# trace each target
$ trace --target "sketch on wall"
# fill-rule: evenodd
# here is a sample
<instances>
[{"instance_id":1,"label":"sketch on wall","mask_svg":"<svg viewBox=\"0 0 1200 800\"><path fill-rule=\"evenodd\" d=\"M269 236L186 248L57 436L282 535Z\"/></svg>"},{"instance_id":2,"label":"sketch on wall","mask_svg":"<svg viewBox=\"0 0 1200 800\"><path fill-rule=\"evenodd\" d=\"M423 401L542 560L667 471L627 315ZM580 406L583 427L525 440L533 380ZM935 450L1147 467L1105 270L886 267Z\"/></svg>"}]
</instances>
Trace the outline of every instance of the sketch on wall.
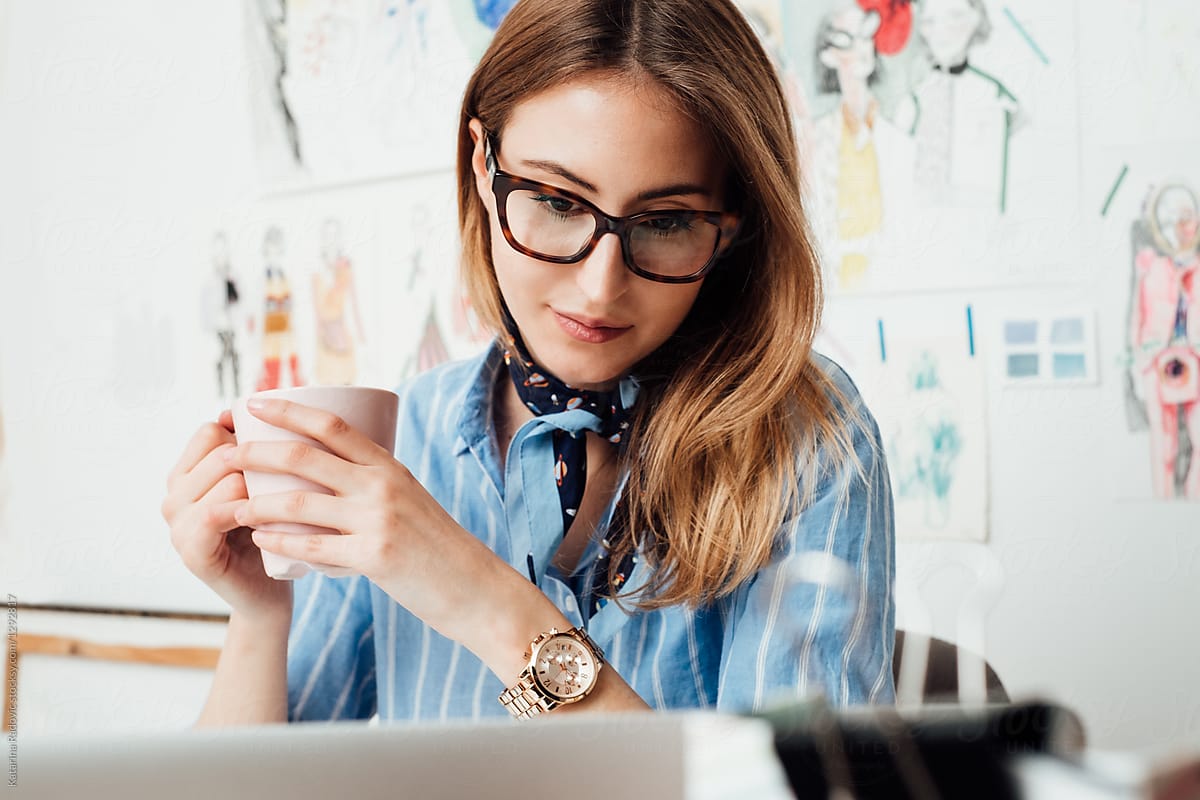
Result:
<instances>
[{"instance_id":1,"label":"sketch on wall","mask_svg":"<svg viewBox=\"0 0 1200 800\"><path fill-rule=\"evenodd\" d=\"M1125 395L1133 428L1148 430L1152 485L1155 498L1200 500L1200 203L1191 185L1181 182L1152 187L1147 194L1140 218L1133 223L1131 233L1133 258L1129 304L1128 339L1130 370Z\"/></svg>"},{"instance_id":2,"label":"sketch on wall","mask_svg":"<svg viewBox=\"0 0 1200 800\"><path fill-rule=\"evenodd\" d=\"M987 540L987 456L985 373L982 359L975 355L970 321L960 333L948 334L949 317L944 304L927 302L923 321L914 325L908 317L879 322L873 358L864 349L869 337L859 336L846 344L857 351L850 373L876 419L884 446L893 491L897 537L906 540ZM850 327L865 334L865 321L860 319Z\"/></svg>"},{"instance_id":3,"label":"sketch on wall","mask_svg":"<svg viewBox=\"0 0 1200 800\"><path fill-rule=\"evenodd\" d=\"M943 538L982 541L986 538L986 484L983 373L977 360L966 355L961 339L926 341L893 374L893 385L899 391L898 414L886 413L891 418L885 438L894 491L898 534L906 538Z\"/></svg>"},{"instance_id":4,"label":"sketch on wall","mask_svg":"<svg viewBox=\"0 0 1200 800\"><path fill-rule=\"evenodd\" d=\"M1079 205L1079 174L1059 153L1078 146L1078 87L1062 78L1070 73L1076 52L1070 20L1031 0L1003 4L990 0L824 0L783 5L782 77L794 107L809 214L831 294L913 291L1010 283L1019 278L1078 269L1053 221ZM1055 46L1053 67L1042 45L1047 41Z\"/></svg>"},{"instance_id":5,"label":"sketch on wall","mask_svg":"<svg viewBox=\"0 0 1200 800\"><path fill-rule=\"evenodd\" d=\"M1001 321L998 352L1002 362L1000 372L1002 384L1011 387L1037 385L1070 385L1093 384L1098 380L1096 349L1095 316L1091 309L1072 310L1064 308L1052 312L1038 313L1026 311L1010 315Z\"/></svg>"},{"instance_id":6,"label":"sketch on wall","mask_svg":"<svg viewBox=\"0 0 1200 800\"><path fill-rule=\"evenodd\" d=\"M812 122L810 186L815 196L819 235L837 286L845 291L863 287L867 271L881 245L885 225L896 225L896 209L907 203L911 192L913 155L911 138L885 116L873 88L884 65L880 56L897 53L908 44L911 22L907 4L888 6L868 0L840 3L821 20L814 46L819 93L838 97L835 107Z\"/></svg>"},{"instance_id":7,"label":"sketch on wall","mask_svg":"<svg viewBox=\"0 0 1200 800\"><path fill-rule=\"evenodd\" d=\"M242 393L241 368L243 343L240 330L248 325L242 294L233 268L228 237L224 231L217 231L211 239L211 270L203 292L202 320L206 332L215 338L216 397L227 406Z\"/></svg>"},{"instance_id":8,"label":"sketch on wall","mask_svg":"<svg viewBox=\"0 0 1200 800\"><path fill-rule=\"evenodd\" d=\"M989 39L993 24L983 0L922 0L917 5L917 30L924 75L913 89L911 130L916 144L916 186L933 205L986 205L1006 211L1010 146L1019 108L1016 97L999 78L971 62L972 52Z\"/></svg>"},{"instance_id":9,"label":"sketch on wall","mask_svg":"<svg viewBox=\"0 0 1200 800\"><path fill-rule=\"evenodd\" d=\"M367 341L359 305L353 267L345 252L340 221L330 217L322 225L321 268L312 275L316 338L315 382L324 385L348 385L356 383L358 371L356 345Z\"/></svg>"},{"instance_id":10,"label":"sketch on wall","mask_svg":"<svg viewBox=\"0 0 1200 800\"><path fill-rule=\"evenodd\" d=\"M420 335L416 349L406 361L401 371L402 378L408 378L425 371L450 360L451 356L441 327L438 321L434 303L431 301Z\"/></svg>"},{"instance_id":11,"label":"sketch on wall","mask_svg":"<svg viewBox=\"0 0 1200 800\"><path fill-rule=\"evenodd\" d=\"M246 45L248 53L256 147L263 179L274 189L319 183L344 182L451 167L461 93L476 59L514 0L251 0L247 6Z\"/></svg>"},{"instance_id":12,"label":"sketch on wall","mask_svg":"<svg viewBox=\"0 0 1200 800\"><path fill-rule=\"evenodd\" d=\"M301 372L293 321L292 289L284 267L284 239L281 227L271 225L264 234L262 255L265 263L265 278L260 356L261 370L254 391L260 391L306 385Z\"/></svg>"}]
</instances>

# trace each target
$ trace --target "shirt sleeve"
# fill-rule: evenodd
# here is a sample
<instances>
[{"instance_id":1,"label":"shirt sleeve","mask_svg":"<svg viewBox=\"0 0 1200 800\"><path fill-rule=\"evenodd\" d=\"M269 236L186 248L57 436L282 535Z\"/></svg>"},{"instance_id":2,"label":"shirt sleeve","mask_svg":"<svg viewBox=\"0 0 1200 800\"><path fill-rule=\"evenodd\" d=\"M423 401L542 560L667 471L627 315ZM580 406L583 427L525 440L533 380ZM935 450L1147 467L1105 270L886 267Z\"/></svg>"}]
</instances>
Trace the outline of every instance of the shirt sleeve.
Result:
<instances>
[{"instance_id":1,"label":"shirt sleeve","mask_svg":"<svg viewBox=\"0 0 1200 800\"><path fill-rule=\"evenodd\" d=\"M289 637L287 667L289 722L348 719L369 719L376 711L375 654L369 583L364 576L332 578L313 572L295 582L293 616Z\"/></svg>"},{"instance_id":2,"label":"shirt sleeve","mask_svg":"<svg viewBox=\"0 0 1200 800\"><path fill-rule=\"evenodd\" d=\"M791 698L821 693L833 706L894 703L893 651L894 645L894 520L890 482L878 427L855 393L851 395L862 421L853 427L853 447L862 467L861 476L853 465L826 471L811 502L784 530L773 560L731 597L726 607L726 623L718 693L718 709L741 712Z\"/></svg>"}]
</instances>

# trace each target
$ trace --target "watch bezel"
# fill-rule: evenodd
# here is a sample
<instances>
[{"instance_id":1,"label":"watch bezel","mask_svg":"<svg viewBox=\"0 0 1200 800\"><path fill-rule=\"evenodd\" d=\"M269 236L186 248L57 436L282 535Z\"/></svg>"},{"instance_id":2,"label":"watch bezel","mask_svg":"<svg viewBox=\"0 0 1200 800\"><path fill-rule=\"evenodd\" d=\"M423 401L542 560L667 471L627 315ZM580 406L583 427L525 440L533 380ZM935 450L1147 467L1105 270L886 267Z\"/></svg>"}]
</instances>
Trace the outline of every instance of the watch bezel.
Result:
<instances>
[{"instance_id":1,"label":"watch bezel","mask_svg":"<svg viewBox=\"0 0 1200 800\"><path fill-rule=\"evenodd\" d=\"M577 629L561 632L553 629L533 645L528 665L529 675L537 690L557 704L569 704L581 701L588 696L595 686L604 663L601 651ZM570 641L572 647L578 649L590 659L593 665L591 681L577 694L563 696L555 688L543 682L538 672L537 665L541 653L559 639Z\"/></svg>"}]
</instances>

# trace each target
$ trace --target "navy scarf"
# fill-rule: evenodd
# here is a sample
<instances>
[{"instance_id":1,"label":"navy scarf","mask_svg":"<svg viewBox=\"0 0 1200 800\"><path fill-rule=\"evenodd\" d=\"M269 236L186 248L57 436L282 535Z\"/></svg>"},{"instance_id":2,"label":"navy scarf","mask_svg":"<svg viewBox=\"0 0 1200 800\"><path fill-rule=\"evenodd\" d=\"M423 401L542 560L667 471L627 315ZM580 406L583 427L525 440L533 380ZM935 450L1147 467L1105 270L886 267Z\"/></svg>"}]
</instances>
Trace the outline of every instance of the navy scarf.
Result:
<instances>
[{"instance_id":1,"label":"navy scarf","mask_svg":"<svg viewBox=\"0 0 1200 800\"><path fill-rule=\"evenodd\" d=\"M537 416L578 409L589 412L600 421L598 433L618 448L622 448L626 438L633 402L624 405L619 386L610 391L583 390L569 386L532 361L511 318L506 320L508 333L499 343L511 379L521 401ZM553 432L554 474L545 479L555 479L561 507L562 536L566 535L575 518L584 494L587 472L586 431L573 432L559 429ZM604 604L603 595L608 594L608 540L604 540L605 547L593 571L592 597L597 599L585 612L588 617ZM628 578L636 559L631 553L622 564L615 581L617 588ZM614 520L615 526L622 527L621 520Z\"/></svg>"}]
</instances>

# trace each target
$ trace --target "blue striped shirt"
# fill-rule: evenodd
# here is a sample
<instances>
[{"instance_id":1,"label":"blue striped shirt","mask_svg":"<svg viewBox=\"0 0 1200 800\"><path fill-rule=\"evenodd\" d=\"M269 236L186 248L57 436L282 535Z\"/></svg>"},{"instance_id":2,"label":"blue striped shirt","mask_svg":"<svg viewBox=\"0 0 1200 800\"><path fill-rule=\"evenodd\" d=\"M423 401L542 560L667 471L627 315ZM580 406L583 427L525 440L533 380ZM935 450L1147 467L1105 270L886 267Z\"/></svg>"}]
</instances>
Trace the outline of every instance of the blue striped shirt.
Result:
<instances>
[{"instance_id":1,"label":"blue striped shirt","mask_svg":"<svg viewBox=\"0 0 1200 800\"><path fill-rule=\"evenodd\" d=\"M523 481L519 461L549 442L548 427L534 419L517 431L508 466L502 467L491 425L494 390L503 362L493 348L475 359L440 366L402 385L396 455L459 523L520 572L527 573L527 555L534 553L539 586L573 624L584 627L605 653L608 664L654 709L705 708L736 712L756 709L784 697L820 692L836 705L892 702L894 533L891 491L878 430L849 378L831 361L819 357L819 363L861 413L866 426L853 429L853 444L865 470L865 482L848 468L822 478L812 504L781 530L773 561L731 595L700 608L672 607L641 612L609 601L585 622L580 608L591 580L570 581L549 563L558 542L539 541L538 513L559 513L554 479ZM289 721L380 718L384 722L507 716L496 698L505 687L473 653L429 628L362 575L335 579L313 573L297 581L287 664ZM625 588L644 586L650 566L640 557ZM600 536L593 536L579 563L592 565L600 553ZM598 530L605 529L614 511L611 503Z\"/></svg>"}]
</instances>

